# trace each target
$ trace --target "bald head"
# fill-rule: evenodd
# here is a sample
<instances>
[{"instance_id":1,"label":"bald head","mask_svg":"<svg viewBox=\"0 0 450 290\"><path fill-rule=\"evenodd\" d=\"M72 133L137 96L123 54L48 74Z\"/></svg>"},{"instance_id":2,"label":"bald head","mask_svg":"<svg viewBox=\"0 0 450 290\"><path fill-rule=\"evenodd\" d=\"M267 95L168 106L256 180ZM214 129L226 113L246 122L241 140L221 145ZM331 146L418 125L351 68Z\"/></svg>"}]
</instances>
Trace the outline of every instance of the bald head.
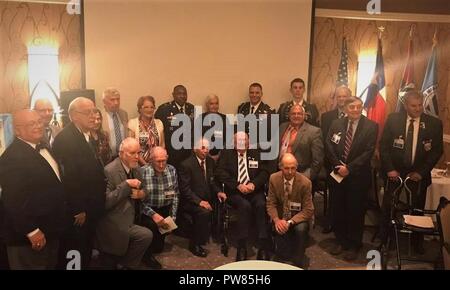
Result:
<instances>
[{"instance_id":1,"label":"bald head","mask_svg":"<svg viewBox=\"0 0 450 290\"><path fill-rule=\"evenodd\" d=\"M282 172L285 179L290 180L294 177L297 170L298 164L298 163L294 155L290 153L284 153L281 158L279 166Z\"/></svg>"},{"instance_id":2,"label":"bald head","mask_svg":"<svg viewBox=\"0 0 450 290\"><path fill-rule=\"evenodd\" d=\"M94 104L90 99L83 97L78 97L71 102L69 106L68 112L71 120L76 126L84 132L87 132L91 130L94 130L95 126L95 114L98 112Z\"/></svg>"},{"instance_id":3,"label":"bald head","mask_svg":"<svg viewBox=\"0 0 450 290\"><path fill-rule=\"evenodd\" d=\"M32 110L21 110L13 113L13 123L15 135L20 138L28 142L35 144L39 143L42 139L44 134L43 124L41 118L37 112Z\"/></svg>"},{"instance_id":4,"label":"bald head","mask_svg":"<svg viewBox=\"0 0 450 290\"><path fill-rule=\"evenodd\" d=\"M156 173L156 174L160 175L165 171L167 164L168 155L166 150L163 147L157 146L153 148L152 149L150 155L151 160L151 164Z\"/></svg>"},{"instance_id":5,"label":"bald head","mask_svg":"<svg viewBox=\"0 0 450 290\"><path fill-rule=\"evenodd\" d=\"M244 153L249 147L249 138L247 133L240 131L234 134L234 145L236 150L240 153Z\"/></svg>"},{"instance_id":6,"label":"bald head","mask_svg":"<svg viewBox=\"0 0 450 290\"><path fill-rule=\"evenodd\" d=\"M44 125L44 126L48 126L50 123L53 117L54 111L52 103L47 99L38 99L36 100L33 108L40 116Z\"/></svg>"},{"instance_id":7,"label":"bald head","mask_svg":"<svg viewBox=\"0 0 450 290\"><path fill-rule=\"evenodd\" d=\"M197 157L202 160L206 160L205 159L209 152L209 142L207 139L203 138L200 138L196 143L194 147L194 152Z\"/></svg>"},{"instance_id":8,"label":"bald head","mask_svg":"<svg viewBox=\"0 0 450 290\"><path fill-rule=\"evenodd\" d=\"M122 162L129 168L137 168L139 164L138 163L139 158L140 146L139 142L134 138L129 137L125 139L124 139L120 145L119 154L119 156Z\"/></svg>"},{"instance_id":9,"label":"bald head","mask_svg":"<svg viewBox=\"0 0 450 290\"><path fill-rule=\"evenodd\" d=\"M344 110L345 105L345 101L350 97L352 96L352 92L351 91L348 87L344 86L339 86L341 87L336 88L335 92L335 96L337 104L337 107L338 105L339 109Z\"/></svg>"}]
</instances>

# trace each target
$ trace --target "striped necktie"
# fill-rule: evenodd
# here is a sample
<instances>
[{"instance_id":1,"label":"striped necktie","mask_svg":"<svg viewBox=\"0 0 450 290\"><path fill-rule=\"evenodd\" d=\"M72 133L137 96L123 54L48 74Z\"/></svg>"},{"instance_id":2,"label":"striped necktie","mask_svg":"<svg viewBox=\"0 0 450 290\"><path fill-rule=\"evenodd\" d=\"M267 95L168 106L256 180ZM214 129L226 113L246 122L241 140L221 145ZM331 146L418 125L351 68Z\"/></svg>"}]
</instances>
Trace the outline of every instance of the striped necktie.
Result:
<instances>
[{"instance_id":1,"label":"striped necktie","mask_svg":"<svg viewBox=\"0 0 450 290\"><path fill-rule=\"evenodd\" d=\"M247 170L246 161L243 154L239 154L238 171L239 176L238 181L241 184L246 184L250 181L248 175Z\"/></svg>"},{"instance_id":2,"label":"striped necktie","mask_svg":"<svg viewBox=\"0 0 450 290\"><path fill-rule=\"evenodd\" d=\"M116 152L120 151L119 150L120 145L122 141L122 136L120 128L119 120L117 114L118 113L113 113L113 119L114 131L116 143Z\"/></svg>"},{"instance_id":3,"label":"striped necktie","mask_svg":"<svg viewBox=\"0 0 450 290\"><path fill-rule=\"evenodd\" d=\"M346 133L346 136L344 146L344 153L342 156L343 161L345 162L347 159L351 148L353 136L353 121L350 120L349 123L348 129Z\"/></svg>"}]
</instances>

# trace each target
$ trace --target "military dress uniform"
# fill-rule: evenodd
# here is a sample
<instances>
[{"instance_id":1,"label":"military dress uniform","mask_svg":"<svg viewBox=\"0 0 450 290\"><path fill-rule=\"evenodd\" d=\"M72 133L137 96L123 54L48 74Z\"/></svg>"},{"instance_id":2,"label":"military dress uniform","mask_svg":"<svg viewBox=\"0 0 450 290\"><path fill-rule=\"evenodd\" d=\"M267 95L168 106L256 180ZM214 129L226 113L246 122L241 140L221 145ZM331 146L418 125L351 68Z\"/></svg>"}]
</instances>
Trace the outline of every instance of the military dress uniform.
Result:
<instances>
[{"instance_id":1,"label":"military dress uniform","mask_svg":"<svg viewBox=\"0 0 450 290\"><path fill-rule=\"evenodd\" d=\"M175 101L170 101L172 102L167 102L159 106L155 114L155 119L160 119L163 123L164 127L164 131L165 145L169 156L168 163L172 165L178 169L181 162L185 159L190 156L191 150L186 148L178 150L179 149L174 149L171 140L172 136L175 131L181 127L181 124L177 126L173 126L171 122L175 117L178 114L184 113L190 117L191 125L193 124L194 112L194 106L190 103L186 102L184 106L184 112L180 111Z\"/></svg>"},{"instance_id":2,"label":"military dress uniform","mask_svg":"<svg viewBox=\"0 0 450 290\"><path fill-rule=\"evenodd\" d=\"M262 149L259 146L260 142L259 123L265 119L263 118L267 118L268 123L267 132L267 138L270 143L271 138L270 129L270 122L271 114L275 114L275 110L270 107L269 105L264 103L265 102L260 102L259 106L252 111L252 107L250 102L246 102L240 104L237 111L239 115L240 114L246 116L252 113L256 115L258 125L257 132L257 139L258 149ZM247 123L244 131L250 135L250 131ZM252 144L252 140L250 138L250 144ZM266 151L265 149L261 151Z\"/></svg>"},{"instance_id":3,"label":"military dress uniform","mask_svg":"<svg viewBox=\"0 0 450 290\"><path fill-rule=\"evenodd\" d=\"M316 105L303 101L302 105L305 111L305 121L314 126L319 127L318 119L319 115ZM289 121L289 112L292 107L295 103L292 101L287 101L289 102L282 103L279 108L278 111L280 124L284 123Z\"/></svg>"}]
</instances>

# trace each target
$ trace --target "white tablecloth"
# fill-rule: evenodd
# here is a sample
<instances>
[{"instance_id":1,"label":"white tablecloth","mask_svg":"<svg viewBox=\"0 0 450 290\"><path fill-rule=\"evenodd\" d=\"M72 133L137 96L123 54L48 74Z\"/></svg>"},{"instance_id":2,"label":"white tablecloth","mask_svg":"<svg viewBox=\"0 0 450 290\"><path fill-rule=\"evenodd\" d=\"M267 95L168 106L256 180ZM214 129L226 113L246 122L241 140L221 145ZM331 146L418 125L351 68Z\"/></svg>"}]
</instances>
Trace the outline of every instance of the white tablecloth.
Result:
<instances>
[{"instance_id":1,"label":"white tablecloth","mask_svg":"<svg viewBox=\"0 0 450 290\"><path fill-rule=\"evenodd\" d=\"M277 262L261 260L246 260L244 261L234 262L219 267L214 270L302 270L302 269L291 265Z\"/></svg>"},{"instance_id":2,"label":"white tablecloth","mask_svg":"<svg viewBox=\"0 0 450 290\"><path fill-rule=\"evenodd\" d=\"M425 209L435 210L438 206L440 197L443 196L450 200L450 178L448 177L440 176L442 177L433 177L432 180L432 184L428 187L426 200Z\"/></svg>"}]
</instances>

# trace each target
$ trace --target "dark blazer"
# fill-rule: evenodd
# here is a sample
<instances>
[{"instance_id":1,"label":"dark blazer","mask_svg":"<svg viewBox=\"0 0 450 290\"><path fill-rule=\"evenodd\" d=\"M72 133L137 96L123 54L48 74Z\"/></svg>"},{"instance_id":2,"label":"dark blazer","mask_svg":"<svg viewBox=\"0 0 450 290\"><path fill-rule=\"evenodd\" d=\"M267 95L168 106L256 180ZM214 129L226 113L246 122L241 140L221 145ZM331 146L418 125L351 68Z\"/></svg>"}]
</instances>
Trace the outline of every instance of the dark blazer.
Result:
<instances>
[{"instance_id":1,"label":"dark blazer","mask_svg":"<svg viewBox=\"0 0 450 290\"><path fill-rule=\"evenodd\" d=\"M219 184L223 183L225 186L225 193L237 194L241 193L237 190L238 182L238 154L236 150L233 149L223 150L218 162L215 174L216 179ZM248 149L247 152L247 166L250 180L255 186L255 193L260 192L264 192L266 182L268 182L269 175L268 162L260 160L260 152L257 150ZM251 160L258 161L258 168L249 168L249 161Z\"/></svg>"},{"instance_id":2,"label":"dark blazer","mask_svg":"<svg viewBox=\"0 0 450 290\"><path fill-rule=\"evenodd\" d=\"M220 187L216 185L214 177L215 162L211 157L207 156L205 160L206 166L206 180L195 154L191 154L191 156L182 162L179 171L179 183L181 198L181 204L186 206L191 205L199 205L200 201L204 200L212 203L218 192L221 191Z\"/></svg>"},{"instance_id":3,"label":"dark blazer","mask_svg":"<svg viewBox=\"0 0 450 290\"><path fill-rule=\"evenodd\" d=\"M182 126L172 126L171 122L174 116L180 113L175 101L171 101L160 105L155 113L155 118L161 120L163 124L164 128L164 132L165 144L169 157L168 161L172 166L178 167L180 163L190 155L191 150L187 149L175 150L172 146L171 140L172 134ZM185 114L190 117L191 125L194 117L194 106L190 103L186 102L185 107Z\"/></svg>"},{"instance_id":4,"label":"dark blazer","mask_svg":"<svg viewBox=\"0 0 450 290\"><path fill-rule=\"evenodd\" d=\"M93 219L97 219L104 211L106 184L105 177L101 163L95 156L94 152L89 145L84 136L76 127L73 123L69 123L56 137L53 146L54 153L59 163L61 164L63 173L63 183L68 195L69 207L72 216L76 215L82 212L86 212L88 221Z\"/></svg>"},{"instance_id":5,"label":"dark blazer","mask_svg":"<svg viewBox=\"0 0 450 290\"><path fill-rule=\"evenodd\" d=\"M323 138L325 140L328 134L328 132L330 128L333 121L339 118L339 111L336 107L336 109L330 111L324 112L321 116L321 124L320 122Z\"/></svg>"},{"instance_id":6,"label":"dark blazer","mask_svg":"<svg viewBox=\"0 0 450 290\"><path fill-rule=\"evenodd\" d=\"M206 112L201 115L202 124L201 125L195 124L194 128L198 126L201 126L202 130L202 136L204 136L206 132L215 127L216 123L212 120L211 125L204 125L203 123L205 119L207 116L216 114L215 118L216 117L218 116L222 121L223 127L219 129L214 129L214 133L211 137L211 141L214 142L220 143L222 145L222 149L214 148L211 148L210 153L210 155L218 155L223 148L224 150L226 146L226 135L227 131L226 126L227 118L226 120L226 115L219 113L212 113ZM212 144L210 144L210 147L212 147Z\"/></svg>"},{"instance_id":7,"label":"dark blazer","mask_svg":"<svg viewBox=\"0 0 450 290\"><path fill-rule=\"evenodd\" d=\"M357 128L353 137L352 144L349 154L346 161L347 167L350 173L348 177L366 177L360 181L370 178L371 172L371 159L373 156L376 144L378 125L364 116L361 116ZM333 121L325 141L326 157L328 161L333 168L338 165L341 165L340 161L344 152L345 137L348 125L348 117L346 117ZM341 136L339 143L337 145L331 141L334 134L340 134Z\"/></svg>"},{"instance_id":8,"label":"dark blazer","mask_svg":"<svg viewBox=\"0 0 450 290\"><path fill-rule=\"evenodd\" d=\"M128 179L124 168L119 157L106 166L104 170L107 179L107 183L105 207L106 212L102 217L97 225L96 234L99 249L104 252L119 256L123 256L127 251L129 244L129 229L135 222L135 206L137 201L130 198L132 191L126 180ZM142 175L138 169L131 169L134 178L143 182Z\"/></svg>"},{"instance_id":9,"label":"dark blazer","mask_svg":"<svg viewBox=\"0 0 450 290\"><path fill-rule=\"evenodd\" d=\"M443 128L441 120L425 114L421 115L420 120L417 144L415 158L414 162L412 166L405 164L405 153L403 149L393 147L394 141L402 136L406 143L406 130L407 114L403 112L401 113L393 113L388 116L380 142L380 149L382 168L385 174L390 171L395 170L399 171L402 176L406 176L409 172L418 172L423 178L427 185L431 184L431 171L439 160L443 153Z\"/></svg>"},{"instance_id":10,"label":"dark blazer","mask_svg":"<svg viewBox=\"0 0 450 290\"><path fill-rule=\"evenodd\" d=\"M314 126L319 127L318 119L319 115L316 105L309 103L304 100L302 105L305 111L305 121ZM294 103L292 102L294 101L287 101L289 102L282 103L279 108L277 112L279 115L279 123L281 124L289 121L289 112Z\"/></svg>"},{"instance_id":11,"label":"dark blazer","mask_svg":"<svg viewBox=\"0 0 450 290\"><path fill-rule=\"evenodd\" d=\"M62 184L48 162L35 150L30 145L19 139L15 138L13 142L0 158L0 182L2 189L2 199L5 212L5 237L7 245L19 245L30 244L26 235L38 228L43 232L47 240L58 239L60 235L69 224L66 208L66 195Z\"/></svg>"}]
</instances>

